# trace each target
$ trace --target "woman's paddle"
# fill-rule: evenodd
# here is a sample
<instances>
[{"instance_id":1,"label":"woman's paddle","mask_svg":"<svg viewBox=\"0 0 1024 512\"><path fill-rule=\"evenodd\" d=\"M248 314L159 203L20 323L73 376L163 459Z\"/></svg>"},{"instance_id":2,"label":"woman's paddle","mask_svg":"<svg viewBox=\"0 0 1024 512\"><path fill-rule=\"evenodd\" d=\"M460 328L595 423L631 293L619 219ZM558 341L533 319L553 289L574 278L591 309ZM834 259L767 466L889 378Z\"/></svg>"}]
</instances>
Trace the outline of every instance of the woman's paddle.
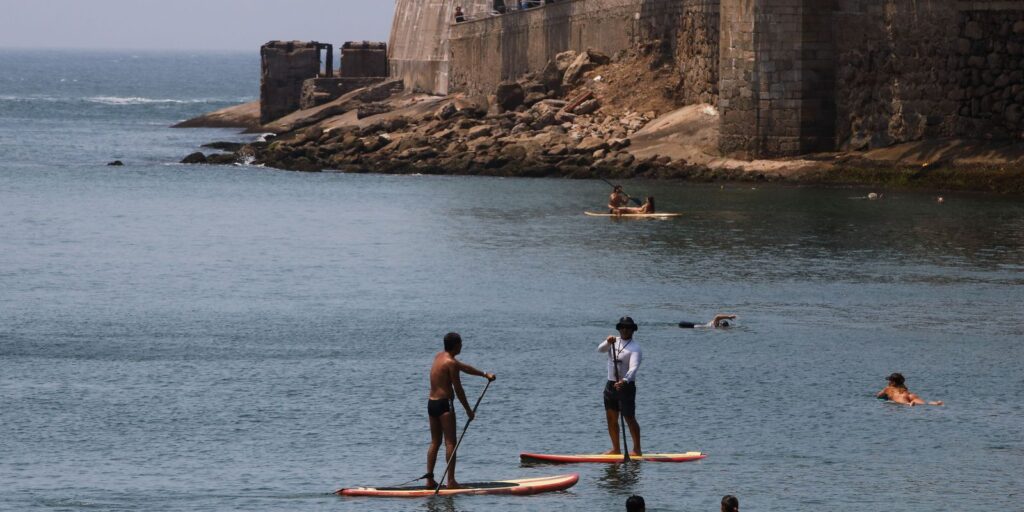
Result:
<instances>
[{"instance_id":1,"label":"woman's paddle","mask_svg":"<svg viewBox=\"0 0 1024 512\"><path fill-rule=\"evenodd\" d=\"M437 486L435 490L435 495L439 494L439 492L442 486L442 482L446 479L451 467L451 463L454 459L469 426L473 419L468 419L454 449L448 457L446 467L444 472L438 480ZM478 408L492 381L488 380L487 384L472 409L474 417Z\"/></svg>"},{"instance_id":2,"label":"woman's paddle","mask_svg":"<svg viewBox=\"0 0 1024 512\"><path fill-rule=\"evenodd\" d=\"M643 206L639 199L634 198L630 196L623 191L623 193L630 201L634 202L634 203L639 206ZM603 178L599 178L614 189L616 186L607 180Z\"/></svg>"},{"instance_id":3,"label":"woman's paddle","mask_svg":"<svg viewBox=\"0 0 1024 512\"><path fill-rule=\"evenodd\" d=\"M616 396L618 397L619 407L619 417L622 431L621 435L623 447L623 462L630 462L630 457L628 448L626 425L622 409L621 390L616 389ZM621 379L618 367L619 359L615 348L615 344L613 342L611 349L613 357L613 364L615 369L616 385Z\"/></svg>"}]
</instances>

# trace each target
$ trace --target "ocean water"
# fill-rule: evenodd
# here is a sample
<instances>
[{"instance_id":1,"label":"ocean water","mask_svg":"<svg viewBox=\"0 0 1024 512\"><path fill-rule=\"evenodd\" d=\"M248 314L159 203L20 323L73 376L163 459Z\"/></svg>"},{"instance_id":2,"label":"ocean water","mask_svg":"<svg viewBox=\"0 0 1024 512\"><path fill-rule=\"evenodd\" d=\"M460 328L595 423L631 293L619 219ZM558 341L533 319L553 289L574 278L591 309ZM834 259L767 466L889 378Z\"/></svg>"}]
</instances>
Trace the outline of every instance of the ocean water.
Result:
<instances>
[{"instance_id":1,"label":"ocean water","mask_svg":"<svg viewBox=\"0 0 1024 512\"><path fill-rule=\"evenodd\" d=\"M627 495L641 494L652 511L716 511L722 494L736 494L746 511L1024 510L1024 203L1017 199L951 193L940 206L931 194L887 192L883 201L860 200L869 190L628 182L628 192L657 195L660 209L685 214L672 221L617 221L580 215L603 204L609 187L598 181L291 173L246 166L192 167L174 163L206 141L245 139L232 131L167 129L176 121L256 96L257 56L0 51L0 510L296 510L453 511L622 510ZM344 499L329 494L341 486L402 483L425 472L427 369L448 330L464 334L464 361L497 374L460 449L459 480L478 481L580 472L580 483L568 491L522 498L478 496L409 500ZM609 448L601 401L605 360L594 349L622 314L636 318L645 359L638 378L638 415L648 452L702 450L710 457L692 464L520 465L520 451L585 453ZM907 408L873 399L892 371L903 371L912 390L947 406ZM719 311L740 314L737 327L726 331L681 330L680 320L705 321ZM465 379L471 402L483 389L482 379Z\"/></svg>"}]
</instances>

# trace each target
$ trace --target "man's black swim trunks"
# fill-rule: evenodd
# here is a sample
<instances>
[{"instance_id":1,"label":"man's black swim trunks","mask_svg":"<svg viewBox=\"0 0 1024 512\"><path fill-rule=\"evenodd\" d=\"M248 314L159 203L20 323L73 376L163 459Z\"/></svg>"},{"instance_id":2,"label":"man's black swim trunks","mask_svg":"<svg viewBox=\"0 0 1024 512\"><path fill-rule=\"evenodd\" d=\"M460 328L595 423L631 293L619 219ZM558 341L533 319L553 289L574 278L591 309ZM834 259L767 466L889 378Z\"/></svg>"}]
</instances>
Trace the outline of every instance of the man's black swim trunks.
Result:
<instances>
[{"instance_id":1,"label":"man's black swim trunks","mask_svg":"<svg viewBox=\"0 0 1024 512\"><path fill-rule=\"evenodd\" d=\"M625 417L635 417L635 412L636 384L632 382L628 382L623 386L621 390L615 390L615 381L608 381L604 390L604 404L606 409L618 411Z\"/></svg>"},{"instance_id":2,"label":"man's black swim trunks","mask_svg":"<svg viewBox=\"0 0 1024 512\"><path fill-rule=\"evenodd\" d=\"M439 417L448 412L451 412L451 402L446 399L442 400L428 400L428 415L431 417Z\"/></svg>"}]
</instances>

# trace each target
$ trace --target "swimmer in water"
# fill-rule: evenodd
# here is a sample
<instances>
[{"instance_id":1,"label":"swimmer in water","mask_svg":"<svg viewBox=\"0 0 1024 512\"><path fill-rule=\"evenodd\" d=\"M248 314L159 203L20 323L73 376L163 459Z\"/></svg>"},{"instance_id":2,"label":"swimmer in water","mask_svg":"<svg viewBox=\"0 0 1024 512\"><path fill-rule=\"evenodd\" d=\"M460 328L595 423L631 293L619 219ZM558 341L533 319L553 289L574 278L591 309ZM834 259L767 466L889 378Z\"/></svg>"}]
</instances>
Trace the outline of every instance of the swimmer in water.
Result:
<instances>
[{"instance_id":1,"label":"swimmer in water","mask_svg":"<svg viewBox=\"0 0 1024 512\"><path fill-rule=\"evenodd\" d=\"M945 403L941 401L926 401L917 395L909 391L905 384L905 377L900 373L893 373L887 379L888 385L876 395L877 398L891 401L900 404L913 406L920 405L928 405L941 406Z\"/></svg>"},{"instance_id":2,"label":"swimmer in water","mask_svg":"<svg viewBox=\"0 0 1024 512\"><path fill-rule=\"evenodd\" d=\"M715 316L713 320L707 323L702 323L680 322L679 325L680 328L690 328L694 329L699 328L710 328L717 329L728 328L731 326L728 320L735 320L738 316L730 314L720 314Z\"/></svg>"}]
</instances>

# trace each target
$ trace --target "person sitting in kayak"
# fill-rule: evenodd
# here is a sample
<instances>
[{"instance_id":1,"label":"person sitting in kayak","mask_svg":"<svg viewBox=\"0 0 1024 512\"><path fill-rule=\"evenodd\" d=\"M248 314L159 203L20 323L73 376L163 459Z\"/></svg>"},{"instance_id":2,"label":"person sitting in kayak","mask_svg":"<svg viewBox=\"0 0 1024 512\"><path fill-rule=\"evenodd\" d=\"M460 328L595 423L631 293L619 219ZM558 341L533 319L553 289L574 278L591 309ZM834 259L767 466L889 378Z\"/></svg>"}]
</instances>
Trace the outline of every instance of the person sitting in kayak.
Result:
<instances>
[{"instance_id":1,"label":"person sitting in kayak","mask_svg":"<svg viewBox=\"0 0 1024 512\"><path fill-rule=\"evenodd\" d=\"M621 185L615 185L609 199L608 205L609 213L614 213L617 209L625 207L628 205L629 196L625 194Z\"/></svg>"},{"instance_id":2,"label":"person sitting in kayak","mask_svg":"<svg viewBox=\"0 0 1024 512\"><path fill-rule=\"evenodd\" d=\"M712 328L717 329L730 327L729 320L735 320L738 316L729 314L720 314L715 316L713 320L707 323L702 323L680 322L679 325L680 328Z\"/></svg>"},{"instance_id":3,"label":"person sitting in kayak","mask_svg":"<svg viewBox=\"0 0 1024 512\"><path fill-rule=\"evenodd\" d=\"M627 207L625 206L611 209L611 213L618 215L629 214L651 214L656 213L655 204L655 198L652 196L648 196L643 204L639 207Z\"/></svg>"},{"instance_id":4,"label":"person sitting in kayak","mask_svg":"<svg viewBox=\"0 0 1024 512\"><path fill-rule=\"evenodd\" d=\"M941 401L925 401L917 395L909 391L905 384L905 377L900 373L894 373L887 377L888 385L876 395L877 398L891 401L900 404L913 406L918 405L930 405L941 406L945 403Z\"/></svg>"},{"instance_id":5,"label":"person sitting in kayak","mask_svg":"<svg viewBox=\"0 0 1024 512\"><path fill-rule=\"evenodd\" d=\"M445 441L447 458L451 458L448 475L448 489L454 489L460 487L455 477L456 460L451 457L456 447L456 419L453 404L453 395L457 397L466 411L470 421L474 420L474 414L467 400L460 378L460 373L483 377L491 381L495 380L495 375L483 372L457 360L456 356L460 354L462 347L462 340L458 333L448 333L444 338L444 351L436 354L430 372L430 391L428 403L428 411L431 439L427 455L427 472L425 476L428 488L437 488L433 473L442 437Z\"/></svg>"}]
</instances>

